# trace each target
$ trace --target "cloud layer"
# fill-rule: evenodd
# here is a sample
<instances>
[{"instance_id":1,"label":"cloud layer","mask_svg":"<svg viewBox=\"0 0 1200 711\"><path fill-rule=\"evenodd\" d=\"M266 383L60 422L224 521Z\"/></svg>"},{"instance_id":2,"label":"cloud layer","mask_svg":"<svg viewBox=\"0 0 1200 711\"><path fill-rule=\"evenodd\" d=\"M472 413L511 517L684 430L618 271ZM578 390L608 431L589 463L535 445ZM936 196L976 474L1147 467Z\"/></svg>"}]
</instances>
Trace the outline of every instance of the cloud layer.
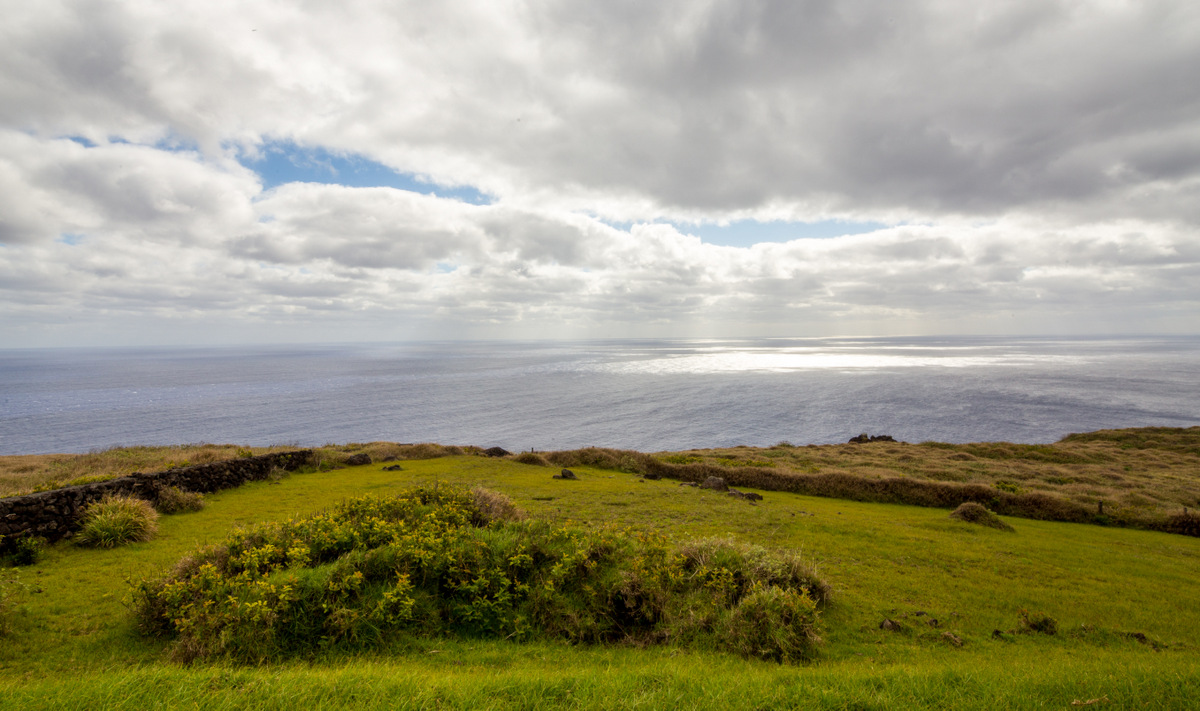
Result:
<instances>
[{"instance_id":1,"label":"cloud layer","mask_svg":"<svg viewBox=\"0 0 1200 711\"><path fill-rule=\"evenodd\" d=\"M0 324L19 344L193 338L197 323L235 338L645 335L1194 330L1200 290L1200 9L1188 2L669 2L361 2L304 10L291 3L9 2L0 35ZM471 186L494 197L488 206L401 190L290 183L269 190L242 162L278 141L351 154L448 186ZM867 235L736 248L712 246L660 222L833 218L899 224Z\"/></svg>"}]
</instances>

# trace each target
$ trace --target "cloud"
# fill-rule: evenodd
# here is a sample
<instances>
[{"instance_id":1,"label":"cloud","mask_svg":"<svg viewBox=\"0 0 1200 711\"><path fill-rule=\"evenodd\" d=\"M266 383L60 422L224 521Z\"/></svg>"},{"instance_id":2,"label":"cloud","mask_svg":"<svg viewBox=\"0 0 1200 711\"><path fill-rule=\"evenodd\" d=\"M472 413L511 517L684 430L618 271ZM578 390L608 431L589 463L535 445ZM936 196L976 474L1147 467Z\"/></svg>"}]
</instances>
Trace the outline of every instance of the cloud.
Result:
<instances>
[{"instance_id":1,"label":"cloud","mask_svg":"<svg viewBox=\"0 0 1200 711\"><path fill-rule=\"evenodd\" d=\"M367 1L305 9L285 2L168 4L50 0L9 7L0 35L0 314L6 325L34 329L68 311L104 318L223 316L241 323L309 324L353 316L357 324L422 324L426 334L689 332L699 329L765 334L797 329L972 329L1071 328L1195 330L1200 186L1200 8L1181 1L1079 3L1065 0L970 4L907 0L886 3L764 0L640 3L575 1L427 3ZM275 145L358 156L445 186L468 186L495 197L484 206L392 188L286 183L270 189L238 160ZM833 219L897 225L861 235L735 248L715 246L664 222Z\"/></svg>"}]
</instances>

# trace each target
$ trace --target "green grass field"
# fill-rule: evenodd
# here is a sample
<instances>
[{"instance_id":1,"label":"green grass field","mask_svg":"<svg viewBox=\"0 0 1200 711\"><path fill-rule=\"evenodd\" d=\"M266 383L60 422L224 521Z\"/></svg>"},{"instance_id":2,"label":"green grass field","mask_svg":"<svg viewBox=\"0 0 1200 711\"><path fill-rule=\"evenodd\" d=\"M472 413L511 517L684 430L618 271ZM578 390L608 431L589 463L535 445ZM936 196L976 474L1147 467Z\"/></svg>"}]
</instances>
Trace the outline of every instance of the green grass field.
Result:
<instances>
[{"instance_id":1,"label":"green grass field","mask_svg":"<svg viewBox=\"0 0 1200 711\"><path fill-rule=\"evenodd\" d=\"M713 492L606 470L575 468L579 481L551 480L548 468L473 455L401 462L403 471L383 472L381 464L290 476L213 494L201 512L162 517L156 539L106 551L58 543L33 567L1 570L0 576L20 576L9 635L0 639L0 708L862 708L1065 708L1095 700L1096 708L1194 708L1200 705L1200 656L1195 639L1200 622L1200 539L1155 532L1007 518L1015 533L953 521L946 510L854 502L770 492L756 505ZM208 662L184 666L167 661L164 643L137 635L128 606L132 581L158 575L197 545L219 542L235 526L314 512L364 493L381 494L439 481L493 489L509 496L531 516L589 524L609 522L659 531L677 541L704 536L728 536L774 548L798 549L834 587L834 601L824 610L825 640L815 663L786 666L682 647L572 646L562 643L408 637L368 654L335 653L253 667ZM1019 633L1022 609L1057 619L1058 634ZM885 617L900 623L898 632L879 629Z\"/></svg>"}]
</instances>

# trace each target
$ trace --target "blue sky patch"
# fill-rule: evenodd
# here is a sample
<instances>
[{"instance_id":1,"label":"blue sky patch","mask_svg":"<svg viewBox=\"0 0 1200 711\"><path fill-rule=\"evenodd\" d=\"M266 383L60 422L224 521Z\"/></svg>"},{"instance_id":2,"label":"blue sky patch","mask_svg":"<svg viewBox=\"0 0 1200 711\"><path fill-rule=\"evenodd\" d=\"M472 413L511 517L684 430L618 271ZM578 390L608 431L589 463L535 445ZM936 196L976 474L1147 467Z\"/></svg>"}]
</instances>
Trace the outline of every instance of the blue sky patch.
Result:
<instances>
[{"instance_id":1,"label":"blue sky patch","mask_svg":"<svg viewBox=\"0 0 1200 711\"><path fill-rule=\"evenodd\" d=\"M490 197L471 187L446 187L422 181L412 174L400 173L382 164L359 155L335 153L319 147L314 148L299 146L291 142L269 142L262 147L258 161L244 156L240 157L240 163L259 174L266 190L291 182L306 182L339 185L350 187L389 187L424 194L432 194L478 205L492 204Z\"/></svg>"},{"instance_id":2,"label":"blue sky patch","mask_svg":"<svg viewBox=\"0 0 1200 711\"><path fill-rule=\"evenodd\" d=\"M679 232L696 236L706 243L724 246L748 247L758 243L767 242L781 243L797 239L811 239L830 238L871 232L888 227L885 223L832 220L805 222L740 220L722 226L714 223L703 224L671 223Z\"/></svg>"}]
</instances>

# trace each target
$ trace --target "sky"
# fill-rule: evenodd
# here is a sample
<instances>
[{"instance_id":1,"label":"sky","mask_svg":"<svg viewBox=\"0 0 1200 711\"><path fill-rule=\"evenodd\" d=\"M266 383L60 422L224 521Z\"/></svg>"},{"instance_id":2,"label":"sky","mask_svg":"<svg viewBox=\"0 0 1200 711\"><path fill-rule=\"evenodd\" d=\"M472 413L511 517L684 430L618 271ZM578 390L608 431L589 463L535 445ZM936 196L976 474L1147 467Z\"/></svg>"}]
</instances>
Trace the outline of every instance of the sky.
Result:
<instances>
[{"instance_id":1,"label":"sky","mask_svg":"<svg viewBox=\"0 0 1200 711\"><path fill-rule=\"evenodd\" d=\"M1200 323L1200 4L1190 0L843 1L821 0L550 0L275 2L123 0L0 0L0 342L0 347L418 340L472 338L711 338L849 335L1199 333Z\"/></svg>"}]
</instances>

